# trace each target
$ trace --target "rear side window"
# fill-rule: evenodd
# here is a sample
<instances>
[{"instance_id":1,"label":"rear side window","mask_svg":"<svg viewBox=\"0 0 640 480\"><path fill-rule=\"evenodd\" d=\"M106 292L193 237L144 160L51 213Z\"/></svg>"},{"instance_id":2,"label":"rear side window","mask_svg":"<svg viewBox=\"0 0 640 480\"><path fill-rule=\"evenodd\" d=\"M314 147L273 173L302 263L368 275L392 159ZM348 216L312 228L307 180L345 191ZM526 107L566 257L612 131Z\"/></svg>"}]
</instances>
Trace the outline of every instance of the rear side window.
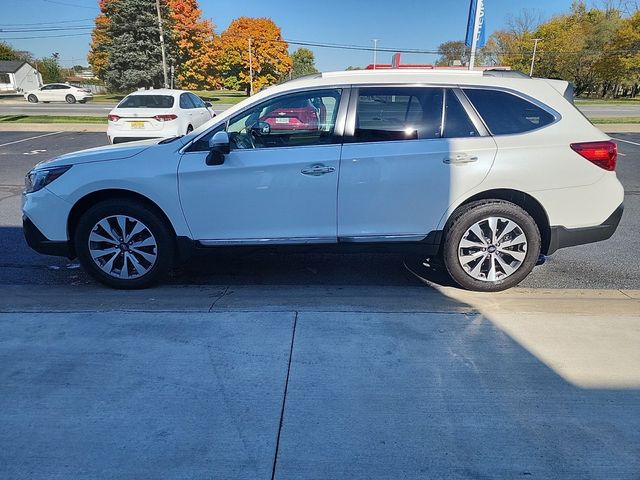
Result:
<instances>
[{"instance_id":1,"label":"rear side window","mask_svg":"<svg viewBox=\"0 0 640 480\"><path fill-rule=\"evenodd\" d=\"M444 90L439 88L374 87L372 88L360 88L356 115L355 142L370 142L441 138L441 131Z\"/></svg>"},{"instance_id":2,"label":"rear side window","mask_svg":"<svg viewBox=\"0 0 640 480\"><path fill-rule=\"evenodd\" d=\"M511 93L493 90L477 89L464 89L465 93L480 115L493 135L517 134L534 130L553 123L555 119L553 115L530 102Z\"/></svg>"},{"instance_id":3,"label":"rear side window","mask_svg":"<svg viewBox=\"0 0 640 480\"><path fill-rule=\"evenodd\" d=\"M174 97L169 95L129 95L119 104L117 108L172 108L174 103Z\"/></svg>"}]
</instances>

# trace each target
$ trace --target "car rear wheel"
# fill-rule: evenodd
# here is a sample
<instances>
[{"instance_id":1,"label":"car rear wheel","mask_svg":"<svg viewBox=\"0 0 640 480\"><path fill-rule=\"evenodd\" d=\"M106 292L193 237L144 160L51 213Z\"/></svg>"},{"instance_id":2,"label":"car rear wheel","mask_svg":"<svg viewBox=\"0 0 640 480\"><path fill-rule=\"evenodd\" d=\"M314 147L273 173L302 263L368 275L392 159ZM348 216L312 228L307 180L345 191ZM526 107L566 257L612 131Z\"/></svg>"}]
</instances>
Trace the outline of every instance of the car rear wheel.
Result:
<instances>
[{"instance_id":1,"label":"car rear wheel","mask_svg":"<svg viewBox=\"0 0 640 480\"><path fill-rule=\"evenodd\" d=\"M38 103L38 99L36 95L32 94L28 95L28 99L27 97L29 103Z\"/></svg>"},{"instance_id":2,"label":"car rear wheel","mask_svg":"<svg viewBox=\"0 0 640 480\"><path fill-rule=\"evenodd\" d=\"M99 203L90 208L80 219L75 230L74 243L79 260L87 272L98 281L110 287L122 289L132 289L145 288L154 284L161 279L171 266L175 249L173 236L168 226L152 211L141 205L135 205L126 200L112 200Z\"/></svg>"},{"instance_id":3,"label":"car rear wheel","mask_svg":"<svg viewBox=\"0 0 640 480\"><path fill-rule=\"evenodd\" d=\"M70 94L65 97L66 101L68 104L72 104L76 103L76 98L72 95Z\"/></svg>"},{"instance_id":4,"label":"car rear wheel","mask_svg":"<svg viewBox=\"0 0 640 480\"><path fill-rule=\"evenodd\" d=\"M192 125L188 125L186 132L187 135L191 133L193 131L193 127Z\"/></svg>"},{"instance_id":5,"label":"car rear wheel","mask_svg":"<svg viewBox=\"0 0 640 480\"><path fill-rule=\"evenodd\" d=\"M502 291L517 285L526 278L535 266L539 257L541 246L541 237L537 224L527 212L515 204L499 200L483 200L466 205L456 213L446 229L443 250L443 258L446 269L454 281L464 289L488 292Z\"/></svg>"}]
</instances>

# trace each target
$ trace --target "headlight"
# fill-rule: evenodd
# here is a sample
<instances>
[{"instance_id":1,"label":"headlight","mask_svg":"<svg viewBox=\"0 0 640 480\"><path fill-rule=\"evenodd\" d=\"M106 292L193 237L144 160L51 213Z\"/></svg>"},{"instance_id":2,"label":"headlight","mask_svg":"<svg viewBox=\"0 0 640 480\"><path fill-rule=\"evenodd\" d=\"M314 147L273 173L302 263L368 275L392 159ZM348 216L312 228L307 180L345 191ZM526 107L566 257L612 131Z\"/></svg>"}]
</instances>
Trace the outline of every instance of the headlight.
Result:
<instances>
[{"instance_id":1,"label":"headlight","mask_svg":"<svg viewBox=\"0 0 640 480\"><path fill-rule=\"evenodd\" d=\"M31 193L40 190L58 178L70 169L70 165L64 166L45 168L34 169L28 173L25 178L25 193Z\"/></svg>"}]
</instances>

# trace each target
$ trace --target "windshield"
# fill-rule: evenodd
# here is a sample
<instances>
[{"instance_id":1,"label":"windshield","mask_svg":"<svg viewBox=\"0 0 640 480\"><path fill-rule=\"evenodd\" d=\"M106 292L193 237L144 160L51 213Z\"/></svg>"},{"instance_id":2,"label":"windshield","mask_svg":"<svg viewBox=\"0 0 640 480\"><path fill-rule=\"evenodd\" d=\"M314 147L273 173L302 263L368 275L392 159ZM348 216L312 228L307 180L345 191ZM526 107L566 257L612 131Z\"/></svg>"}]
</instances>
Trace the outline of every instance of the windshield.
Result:
<instances>
[{"instance_id":1,"label":"windshield","mask_svg":"<svg viewBox=\"0 0 640 480\"><path fill-rule=\"evenodd\" d=\"M129 95L119 104L117 108L173 108L174 100L173 96L167 95Z\"/></svg>"}]
</instances>

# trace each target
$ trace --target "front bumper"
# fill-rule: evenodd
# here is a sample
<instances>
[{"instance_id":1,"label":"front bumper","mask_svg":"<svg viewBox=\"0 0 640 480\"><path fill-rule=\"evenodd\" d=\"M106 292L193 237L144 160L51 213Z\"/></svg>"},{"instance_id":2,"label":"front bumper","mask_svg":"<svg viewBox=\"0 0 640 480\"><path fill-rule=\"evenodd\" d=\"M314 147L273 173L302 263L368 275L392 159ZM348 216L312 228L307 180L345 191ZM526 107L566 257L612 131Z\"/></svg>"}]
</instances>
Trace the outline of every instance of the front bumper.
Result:
<instances>
[{"instance_id":1,"label":"front bumper","mask_svg":"<svg viewBox=\"0 0 640 480\"><path fill-rule=\"evenodd\" d=\"M611 238L617 229L622 217L624 209L624 205L620 205L601 225L590 227L568 229L560 226L551 227L551 235L549 247L547 254L550 255L554 253L559 249L574 246L598 242Z\"/></svg>"},{"instance_id":2,"label":"front bumper","mask_svg":"<svg viewBox=\"0 0 640 480\"><path fill-rule=\"evenodd\" d=\"M75 253L69 241L51 241L38 229L28 217L23 216L23 232L28 245L37 252L45 255L62 256L71 259L75 258Z\"/></svg>"}]
</instances>

